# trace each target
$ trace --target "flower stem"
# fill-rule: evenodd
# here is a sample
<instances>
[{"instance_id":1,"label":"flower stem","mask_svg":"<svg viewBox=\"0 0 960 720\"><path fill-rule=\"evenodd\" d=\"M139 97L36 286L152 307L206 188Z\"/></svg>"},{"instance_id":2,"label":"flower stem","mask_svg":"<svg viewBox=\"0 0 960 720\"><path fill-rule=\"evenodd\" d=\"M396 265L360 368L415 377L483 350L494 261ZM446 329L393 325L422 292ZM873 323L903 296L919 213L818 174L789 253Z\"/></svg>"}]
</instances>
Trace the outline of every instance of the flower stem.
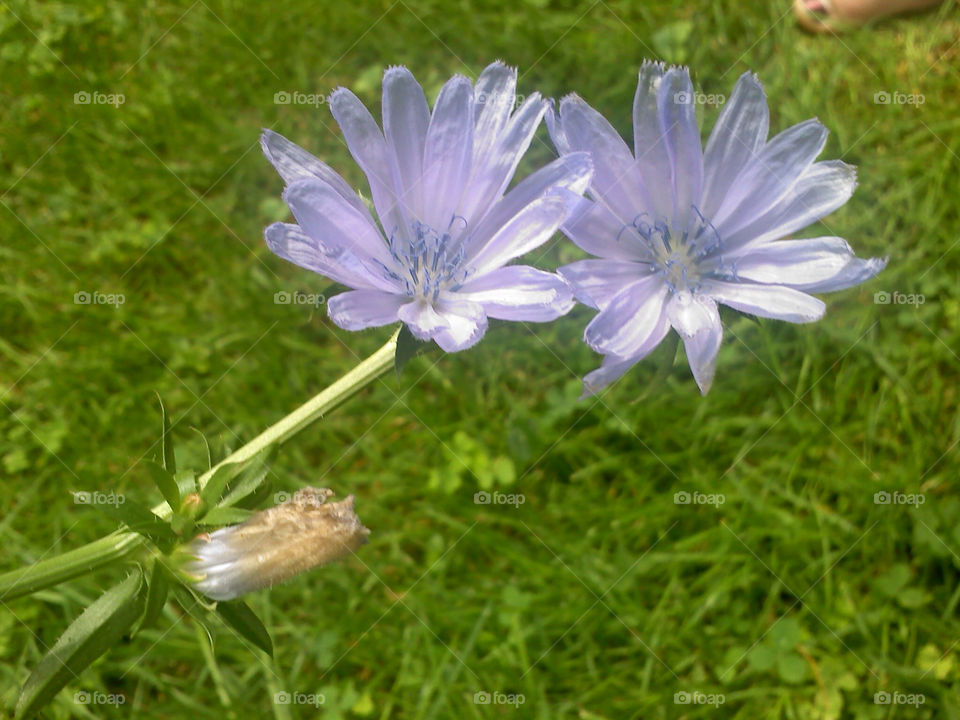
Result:
<instances>
[{"instance_id":1,"label":"flower stem","mask_svg":"<svg viewBox=\"0 0 960 720\"><path fill-rule=\"evenodd\" d=\"M388 371L394 363L399 330L382 347L346 374L301 406L265 430L198 478L198 484L203 487L219 467L226 464L245 462L270 445L281 445L336 408ZM105 537L78 548L23 568L0 574L0 600L7 600L26 595L77 577L127 557L146 545L146 538L132 531L119 530ZM173 511L165 502L153 508L153 513L168 519Z\"/></svg>"}]
</instances>

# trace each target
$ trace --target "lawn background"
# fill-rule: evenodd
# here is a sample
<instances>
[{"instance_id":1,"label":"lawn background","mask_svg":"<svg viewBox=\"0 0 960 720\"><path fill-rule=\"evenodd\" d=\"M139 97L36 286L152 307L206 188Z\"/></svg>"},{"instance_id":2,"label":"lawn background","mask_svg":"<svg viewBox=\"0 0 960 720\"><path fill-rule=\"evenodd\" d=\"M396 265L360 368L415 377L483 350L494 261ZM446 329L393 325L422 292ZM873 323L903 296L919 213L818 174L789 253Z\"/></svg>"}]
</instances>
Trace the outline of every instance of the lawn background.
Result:
<instances>
[{"instance_id":1,"label":"lawn background","mask_svg":"<svg viewBox=\"0 0 960 720\"><path fill-rule=\"evenodd\" d=\"M329 283L270 255L261 239L264 226L287 217L278 178L256 146L260 127L271 127L324 159L367 192L326 106L275 104L277 91L324 95L340 84L351 88L379 114L379 78L385 65L408 65L432 97L451 73L476 74L498 57L520 68L520 93L580 94L627 134L638 65L647 57L690 65L697 90L726 97L743 70L758 72L770 99L772 132L817 115L832 131L825 154L859 166L860 187L847 206L803 235L843 235L861 256L890 255L888 270L862 287L826 296L828 315L812 327L734 319L727 326L714 389L702 399L682 359L664 376L658 352L598 400L578 401L579 379L599 362L579 337L591 313L582 308L550 326L502 325L466 354L421 356L298 438L272 464L277 491L318 484L357 497L358 512L374 533L358 557L250 598L272 630L277 654L272 664L219 625L209 652L202 629L170 603L159 626L117 647L60 695L49 717L218 718L314 716L314 707L274 703L277 692L324 693L320 716L332 718L959 718L960 503L958 499L958 174L960 146L960 22L953 2L928 15L837 38L808 36L797 29L786 2L485 1L40 3L5 0L0 9L0 460L2 570L78 546L112 529L106 518L73 502L69 490L114 491L149 504L159 499L139 461L156 454L159 391L173 415L180 465L205 463L201 431L216 446L236 447L337 377L387 339L388 329L351 334L331 326L323 309L273 303L277 291L322 293ZM71 619L119 575L117 569L0 605L0 707L8 712L28 671ZM560 238L530 260L548 269L581 255ZM479 489L524 494L521 507L474 504ZM124 694L121 708L77 704L77 691ZM923 306L874 304L876 291L924 294ZM542 128L518 177L553 156ZM922 507L874 503L877 491L924 494ZM79 291L124 294L118 307L74 304ZM522 693L523 706L475 704L477 692ZM875 704L879 691L924 695L921 707ZM676 504L676 492L723 494L722 506ZM724 695L722 707L675 703L681 692ZM73 102L83 91L124 95L118 107ZM874 102L877 92L923 95L923 105ZM718 111L701 106L705 130Z\"/></svg>"}]
</instances>

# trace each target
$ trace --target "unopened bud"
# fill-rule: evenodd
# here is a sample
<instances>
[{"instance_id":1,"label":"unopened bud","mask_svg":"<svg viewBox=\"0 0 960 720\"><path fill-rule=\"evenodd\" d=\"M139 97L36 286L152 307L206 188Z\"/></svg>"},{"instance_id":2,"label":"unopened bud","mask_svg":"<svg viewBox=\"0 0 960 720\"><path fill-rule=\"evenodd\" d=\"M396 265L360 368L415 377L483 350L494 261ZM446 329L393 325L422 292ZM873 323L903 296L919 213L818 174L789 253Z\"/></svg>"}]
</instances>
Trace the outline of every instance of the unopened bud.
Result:
<instances>
[{"instance_id":1,"label":"unopened bud","mask_svg":"<svg viewBox=\"0 0 960 720\"><path fill-rule=\"evenodd\" d=\"M353 509L354 499L352 495L339 502L325 502L333 494L330 490L307 487L296 492L290 500L260 513L243 523L198 536L185 549L194 559L184 565L184 570L198 579L194 585L197 590L214 600L229 600L255 590L275 585L311 568L345 557L367 542L368 529L363 526Z\"/></svg>"}]
</instances>

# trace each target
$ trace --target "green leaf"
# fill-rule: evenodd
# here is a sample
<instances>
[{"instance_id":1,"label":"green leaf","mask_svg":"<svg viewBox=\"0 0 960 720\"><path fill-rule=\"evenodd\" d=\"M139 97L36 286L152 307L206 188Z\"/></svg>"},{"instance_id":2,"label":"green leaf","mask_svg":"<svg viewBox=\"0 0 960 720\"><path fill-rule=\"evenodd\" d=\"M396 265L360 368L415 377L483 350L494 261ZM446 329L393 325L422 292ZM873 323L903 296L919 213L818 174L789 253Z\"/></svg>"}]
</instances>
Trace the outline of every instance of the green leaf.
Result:
<instances>
[{"instance_id":1,"label":"green leaf","mask_svg":"<svg viewBox=\"0 0 960 720\"><path fill-rule=\"evenodd\" d=\"M221 465L214 472L200 492L200 497L205 507L212 507L216 505L227 485L243 468L243 463L233 462Z\"/></svg>"},{"instance_id":2,"label":"green leaf","mask_svg":"<svg viewBox=\"0 0 960 720\"><path fill-rule=\"evenodd\" d=\"M188 494L197 492L198 490L196 483L196 473L192 470L185 470L174 474L174 478L177 484L181 499Z\"/></svg>"},{"instance_id":3,"label":"green leaf","mask_svg":"<svg viewBox=\"0 0 960 720\"><path fill-rule=\"evenodd\" d=\"M176 475L176 466L173 447L172 438L170 431L169 419L162 400L158 392L157 396L160 406L162 418L162 467L172 475Z\"/></svg>"},{"instance_id":4,"label":"green leaf","mask_svg":"<svg viewBox=\"0 0 960 720\"><path fill-rule=\"evenodd\" d=\"M126 525L129 529L142 535L164 547L175 542L177 538L170 525L156 515L148 508L125 498L123 503L115 504L96 504L95 507L112 518Z\"/></svg>"},{"instance_id":5,"label":"green leaf","mask_svg":"<svg viewBox=\"0 0 960 720\"><path fill-rule=\"evenodd\" d=\"M143 611L144 601L142 577L139 570L99 597L72 623L40 661L23 686L16 707L15 718L32 717L42 708L67 684L123 637Z\"/></svg>"},{"instance_id":6,"label":"green leaf","mask_svg":"<svg viewBox=\"0 0 960 720\"><path fill-rule=\"evenodd\" d=\"M405 324L400 329L397 339L395 358L395 368L398 378L409 361L422 351L427 345L416 338Z\"/></svg>"},{"instance_id":7,"label":"green leaf","mask_svg":"<svg viewBox=\"0 0 960 720\"><path fill-rule=\"evenodd\" d=\"M206 437L198 428L192 427L191 429L199 435L203 441L205 446L208 464L208 470L213 467L212 455L209 443Z\"/></svg>"},{"instance_id":8,"label":"green leaf","mask_svg":"<svg viewBox=\"0 0 960 720\"><path fill-rule=\"evenodd\" d=\"M808 663L798 654L794 652L789 652L778 655L777 660L777 668L778 674L783 681L792 684L797 684L802 682L806 679L809 668Z\"/></svg>"},{"instance_id":9,"label":"green leaf","mask_svg":"<svg viewBox=\"0 0 960 720\"><path fill-rule=\"evenodd\" d=\"M170 586L168 574L160 559L155 559L150 578L144 613L135 633L139 633L143 629L154 624L161 614L166 602Z\"/></svg>"},{"instance_id":10,"label":"green leaf","mask_svg":"<svg viewBox=\"0 0 960 720\"><path fill-rule=\"evenodd\" d=\"M242 636L264 651L272 657L273 651L271 637L262 622L249 606L242 600L231 601L218 603L216 611L225 622Z\"/></svg>"},{"instance_id":11,"label":"green leaf","mask_svg":"<svg viewBox=\"0 0 960 720\"><path fill-rule=\"evenodd\" d=\"M160 465L153 461L146 461L144 464L153 481L157 486L169 506L173 512L177 512L180 507L180 492L175 477Z\"/></svg>"},{"instance_id":12,"label":"green leaf","mask_svg":"<svg viewBox=\"0 0 960 720\"><path fill-rule=\"evenodd\" d=\"M233 506L243 498L249 495L259 487L266 477L270 470L269 463L275 455L278 446L274 444L263 449L252 458L244 469L235 483L231 483L230 490L217 505L222 506Z\"/></svg>"},{"instance_id":13,"label":"green leaf","mask_svg":"<svg viewBox=\"0 0 960 720\"><path fill-rule=\"evenodd\" d=\"M223 506L213 508L205 514L202 520L202 525L230 525L240 523L247 520L255 514L253 511L234 507Z\"/></svg>"}]
</instances>

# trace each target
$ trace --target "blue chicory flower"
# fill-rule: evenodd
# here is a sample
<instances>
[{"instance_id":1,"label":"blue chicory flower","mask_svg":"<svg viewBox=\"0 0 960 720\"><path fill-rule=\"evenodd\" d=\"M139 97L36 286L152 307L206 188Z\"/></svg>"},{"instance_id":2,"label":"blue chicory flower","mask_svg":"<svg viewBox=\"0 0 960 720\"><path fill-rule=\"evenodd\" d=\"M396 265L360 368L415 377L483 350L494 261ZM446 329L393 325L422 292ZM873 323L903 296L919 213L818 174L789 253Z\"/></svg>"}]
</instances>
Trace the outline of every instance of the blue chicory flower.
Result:
<instances>
[{"instance_id":1,"label":"blue chicory flower","mask_svg":"<svg viewBox=\"0 0 960 720\"><path fill-rule=\"evenodd\" d=\"M505 264L545 243L567 217L571 201L586 189L593 166L587 153L573 153L547 165L504 193L549 104L535 92L516 108L516 70L498 62L486 67L473 87L467 77L455 76L442 87L431 115L422 88L406 68L390 67L383 77L383 132L357 97L345 88L338 89L327 99L351 153L367 177L379 226L362 200L334 170L291 142L268 130L262 136L263 151L286 182L284 197L298 224L272 224L265 232L268 247L280 257L353 288L328 300L329 317L342 328L356 330L403 321L420 340L432 339L447 352L462 350L478 342L487 328L487 317L519 321L547 322L567 313L574 303L571 289L562 277L522 265Z\"/></svg>"},{"instance_id":2,"label":"blue chicory flower","mask_svg":"<svg viewBox=\"0 0 960 720\"><path fill-rule=\"evenodd\" d=\"M843 238L782 239L838 209L850 198L857 182L854 168L840 161L813 162L824 147L828 130L815 119L802 122L767 140L769 117L765 93L753 74L742 75L702 151L689 70L647 62L641 67L633 112L635 156L607 120L574 94L561 100L559 114L546 117L551 135L561 154L590 151L595 168L588 192L589 198L562 229L572 241L596 258L575 262L558 270L573 286L578 300L600 311L584 330L585 343L605 356L600 368L584 377L585 394L592 394L616 380L652 351L673 327L683 339L690 367L703 395L712 384L722 331L717 302L760 317L804 323L821 319L825 303L807 293L839 290L862 283L883 269L887 259L857 259Z\"/></svg>"}]
</instances>

